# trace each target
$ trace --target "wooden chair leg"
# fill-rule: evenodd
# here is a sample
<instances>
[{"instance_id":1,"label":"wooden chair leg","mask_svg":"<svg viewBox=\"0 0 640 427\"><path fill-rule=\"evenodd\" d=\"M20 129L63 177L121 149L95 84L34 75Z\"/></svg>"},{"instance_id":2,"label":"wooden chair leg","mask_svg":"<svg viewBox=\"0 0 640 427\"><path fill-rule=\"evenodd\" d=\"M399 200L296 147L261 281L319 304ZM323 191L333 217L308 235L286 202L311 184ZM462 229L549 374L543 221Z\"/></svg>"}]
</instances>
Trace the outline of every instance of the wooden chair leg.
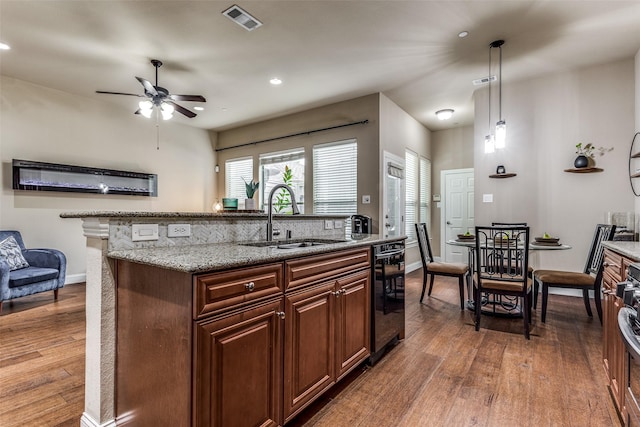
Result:
<instances>
[{"instance_id":1,"label":"wooden chair leg","mask_svg":"<svg viewBox=\"0 0 640 427\"><path fill-rule=\"evenodd\" d=\"M601 289L594 289L594 297L596 308L599 318L601 325L603 321L602 314L601 293Z\"/></svg>"},{"instance_id":2,"label":"wooden chair leg","mask_svg":"<svg viewBox=\"0 0 640 427\"><path fill-rule=\"evenodd\" d=\"M427 278L428 274L426 270L424 270L423 273L423 282L421 295L420 300L420 302L422 302L425 294L427 282Z\"/></svg>"},{"instance_id":3,"label":"wooden chair leg","mask_svg":"<svg viewBox=\"0 0 640 427\"><path fill-rule=\"evenodd\" d=\"M530 338L530 332L529 328L530 318L530 313L528 309L530 299L530 295L529 293L525 293L523 304L523 308L524 328L525 337L528 341Z\"/></svg>"},{"instance_id":4,"label":"wooden chair leg","mask_svg":"<svg viewBox=\"0 0 640 427\"><path fill-rule=\"evenodd\" d=\"M464 275L463 277L462 275L458 277L459 283L460 302L460 306L461 310L464 310Z\"/></svg>"},{"instance_id":5,"label":"wooden chair leg","mask_svg":"<svg viewBox=\"0 0 640 427\"><path fill-rule=\"evenodd\" d=\"M55 289L54 292L54 300L57 300L58 299L58 295L59 289Z\"/></svg>"},{"instance_id":6,"label":"wooden chair leg","mask_svg":"<svg viewBox=\"0 0 640 427\"><path fill-rule=\"evenodd\" d=\"M539 284L538 280L537 280L534 275L533 282L533 308L536 309L537 309L537 304L539 288Z\"/></svg>"},{"instance_id":7,"label":"wooden chair leg","mask_svg":"<svg viewBox=\"0 0 640 427\"><path fill-rule=\"evenodd\" d=\"M474 307L475 311L475 331L479 331L480 327L481 307L481 293L479 287L475 288L474 287L475 301Z\"/></svg>"},{"instance_id":8,"label":"wooden chair leg","mask_svg":"<svg viewBox=\"0 0 640 427\"><path fill-rule=\"evenodd\" d=\"M588 289L583 289L583 299L588 316L591 317L593 316L590 305L589 298L589 294Z\"/></svg>"},{"instance_id":9,"label":"wooden chair leg","mask_svg":"<svg viewBox=\"0 0 640 427\"><path fill-rule=\"evenodd\" d=\"M428 292L428 296L431 296L433 286L434 282L435 275L433 274L431 274L430 280L430 284Z\"/></svg>"},{"instance_id":10,"label":"wooden chair leg","mask_svg":"<svg viewBox=\"0 0 640 427\"><path fill-rule=\"evenodd\" d=\"M541 320L544 324L546 321L546 315L548 296L548 286L547 284L543 282L542 285L542 307Z\"/></svg>"}]
</instances>

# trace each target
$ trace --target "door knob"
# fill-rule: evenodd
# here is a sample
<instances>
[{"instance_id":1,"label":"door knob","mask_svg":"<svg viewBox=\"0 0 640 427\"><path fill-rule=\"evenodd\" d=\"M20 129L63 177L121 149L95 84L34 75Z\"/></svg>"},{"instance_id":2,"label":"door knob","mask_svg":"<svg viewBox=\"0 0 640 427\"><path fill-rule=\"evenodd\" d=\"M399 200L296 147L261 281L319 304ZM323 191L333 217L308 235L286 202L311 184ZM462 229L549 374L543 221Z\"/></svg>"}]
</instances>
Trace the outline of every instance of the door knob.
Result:
<instances>
[{"instance_id":1,"label":"door knob","mask_svg":"<svg viewBox=\"0 0 640 427\"><path fill-rule=\"evenodd\" d=\"M446 222L447 225L451 225L451 222L449 221Z\"/></svg>"}]
</instances>

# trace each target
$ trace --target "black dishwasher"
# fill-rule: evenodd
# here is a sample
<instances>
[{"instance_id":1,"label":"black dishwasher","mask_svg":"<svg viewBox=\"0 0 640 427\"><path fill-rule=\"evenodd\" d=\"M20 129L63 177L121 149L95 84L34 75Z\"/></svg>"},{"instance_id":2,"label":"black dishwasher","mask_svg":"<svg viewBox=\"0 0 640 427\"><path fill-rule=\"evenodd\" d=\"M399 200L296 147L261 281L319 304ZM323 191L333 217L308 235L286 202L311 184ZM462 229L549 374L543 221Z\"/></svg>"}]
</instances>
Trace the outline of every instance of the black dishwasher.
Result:
<instances>
[{"instance_id":1,"label":"black dishwasher","mask_svg":"<svg viewBox=\"0 0 640 427\"><path fill-rule=\"evenodd\" d=\"M404 240L399 240L371 246L373 253L371 312L371 354L369 361L371 365L376 363L388 347L395 344L400 339L404 338L405 320L405 247Z\"/></svg>"}]
</instances>

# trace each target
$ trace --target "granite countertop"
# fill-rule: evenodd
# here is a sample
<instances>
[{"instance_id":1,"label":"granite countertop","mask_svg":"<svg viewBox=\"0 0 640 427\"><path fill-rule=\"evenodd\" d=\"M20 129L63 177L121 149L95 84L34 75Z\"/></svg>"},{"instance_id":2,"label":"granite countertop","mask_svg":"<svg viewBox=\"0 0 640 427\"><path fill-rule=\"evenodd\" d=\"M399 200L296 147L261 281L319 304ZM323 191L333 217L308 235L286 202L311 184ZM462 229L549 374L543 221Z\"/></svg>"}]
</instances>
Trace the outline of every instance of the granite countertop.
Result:
<instances>
[{"instance_id":1,"label":"granite countertop","mask_svg":"<svg viewBox=\"0 0 640 427\"><path fill-rule=\"evenodd\" d=\"M258 218L267 218L267 213L251 210L249 211L241 210L235 211L207 212L161 212L139 211L88 211L64 212L60 214L60 218L173 218L214 219ZM349 217L349 215L301 214L294 215L288 214L274 214L272 218L285 218L289 220L302 219L327 218L344 219Z\"/></svg>"},{"instance_id":2,"label":"granite countertop","mask_svg":"<svg viewBox=\"0 0 640 427\"><path fill-rule=\"evenodd\" d=\"M274 247L262 247L248 246L241 243L225 243L136 249L108 251L107 256L111 258L145 264L167 269L190 273L198 273L221 270L237 267L281 261L302 256L313 255L353 248L370 246L379 243L406 239L403 237L385 238L375 233L359 239L351 239L338 243L331 243L291 249L281 249ZM274 241L274 246L278 243Z\"/></svg>"},{"instance_id":3,"label":"granite countertop","mask_svg":"<svg viewBox=\"0 0 640 427\"><path fill-rule=\"evenodd\" d=\"M612 250L617 253L630 258L635 261L640 261L640 242L630 241L603 241L603 246Z\"/></svg>"}]
</instances>

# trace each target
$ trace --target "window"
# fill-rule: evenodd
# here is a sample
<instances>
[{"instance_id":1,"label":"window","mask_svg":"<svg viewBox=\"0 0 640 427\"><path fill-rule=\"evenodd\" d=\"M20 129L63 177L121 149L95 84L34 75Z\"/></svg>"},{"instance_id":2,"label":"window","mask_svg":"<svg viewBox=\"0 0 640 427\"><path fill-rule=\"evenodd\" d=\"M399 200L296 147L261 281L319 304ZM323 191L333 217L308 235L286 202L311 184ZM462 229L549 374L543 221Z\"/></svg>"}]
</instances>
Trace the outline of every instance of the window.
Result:
<instances>
[{"instance_id":1,"label":"window","mask_svg":"<svg viewBox=\"0 0 640 427\"><path fill-rule=\"evenodd\" d=\"M405 156L405 233L408 237L407 242L416 241L416 233L414 224L418 222L419 186L419 158L417 154L406 149Z\"/></svg>"},{"instance_id":2,"label":"window","mask_svg":"<svg viewBox=\"0 0 640 427\"><path fill-rule=\"evenodd\" d=\"M341 141L313 146L313 214L345 214L349 215L357 213L357 140L351 140ZM351 234L350 219L345 224L345 234Z\"/></svg>"},{"instance_id":3,"label":"window","mask_svg":"<svg viewBox=\"0 0 640 427\"><path fill-rule=\"evenodd\" d=\"M267 198L271 190L275 185L284 183L290 186L293 190L295 194L297 203L300 213L304 213L304 179L305 165L304 148L280 152L270 153L260 155L260 198L262 209L266 211L268 202ZM286 190L282 189L277 191L274 195L273 202L273 211L276 213L292 213L290 196Z\"/></svg>"},{"instance_id":4,"label":"window","mask_svg":"<svg viewBox=\"0 0 640 427\"><path fill-rule=\"evenodd\" d=\"M430 233L430 203L429 203L431 196L431 161L423 157L420 157L420 169L419 174L420 178L419 205L420 208L419 215L420 222L425 222Z\"/></svg>"},{"instance_id":5,"label":"window","mask_svg":"<svg viewBox=\"0 0 640 427\"><path fill-rule=\"evenodd\" d=\"M225 163L225 197L230 198L237 198L239 202L243 204L246 197L245 179L247 182L253 179L253 157L246 157L227 160Z\"/></svg>"}]
</instances>

